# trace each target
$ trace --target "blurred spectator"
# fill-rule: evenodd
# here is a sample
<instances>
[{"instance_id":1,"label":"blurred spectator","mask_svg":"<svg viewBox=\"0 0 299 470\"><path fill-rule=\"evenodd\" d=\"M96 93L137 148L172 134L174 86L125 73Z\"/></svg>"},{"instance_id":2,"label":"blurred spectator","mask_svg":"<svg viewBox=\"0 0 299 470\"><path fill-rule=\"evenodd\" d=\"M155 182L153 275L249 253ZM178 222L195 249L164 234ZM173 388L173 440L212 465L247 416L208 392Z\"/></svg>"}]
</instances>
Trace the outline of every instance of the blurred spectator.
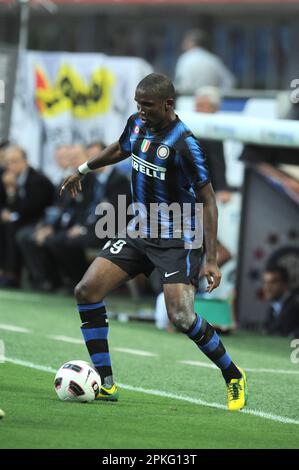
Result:
<instances>
[{"instance_id":1,"label":"blurred spectator","mask_svg":"<svg viewBox=\"0 0 299 470\"><path fill-rule=\"evenodd\" d=\"M247 164L251 164L254 165L258 163L264 162L276 167L283 163L283 164L298 165L298 149L293 147L285 147L267 146L251 144L246 144L239 159Z\"/></svg>"},{"instance_id":2,"label":"blurred spectator","mask_svg":"<svg viewBox=\"0 0 299 470\"><path fill-rule=\"evenodd\" d=\"M0 142L0 180L2 180L2 174L4 173L5 169L5 164L4 160L5 156L5 150L8 146L9 145L8 141L4 141ZM3 184L0 183L0 201L5 199L5 190ZM0 242L0 246L2 246L1 243L1 239Z\"/></svg>"},{"instance_id":3,"label":"blurred spectator","mask_svg":"<svg viewBox=\"0 0 299 470\"><path fill-rule=\"evenodd\" d=\"M97 218L95 214L95 207L104 200L116 205L118 193L124 193L129 191L129 180L111 167L106 167L101 169L96 173L86 175L82 184L82 191L75 200L63 192L62 198L57 194L55 204L50 211L55 217L48 217L32 231L23 230L18 235L18 244L26 260L26 264L30 272L34 287L41 290L48 291L59 287L64 283L68 288L72 288L82 277L88 266L86 255L87 248L98 248L107 240L99 240L95 234L95 225ZM79 145L71 147L69 156L74 170L89 158L85 149Z\"/></svg>"},{"instance_id":4,"label":"blurred spectator","mask_svg":"<svg viewBox=\"0 0 299 470\"><path fill-rule=\"evenodd\" d=\"M25 228L19 231L17 237L17 243L22 253L34 288L45 291L50 291L61 286L63 278L66 275L63 264L63 259L56 259L52 251L52 247L55 247L57 243L62 243L65 251L68 252L67 243L69 231L70 231L85 218L85 213L93 198L93 184L94 178L87 175L86 182L91 182L91 184L84 184L82 191L74 201L69 194L63 194L61 198L59 193L61 184L57 185L54 203L47 211L44 218L33 228ZM87 159L86 153L84 147L80 145L66 147L62 146L57 149L55 155L56 162L65 175L71 172ZM77 276L78 264L83 265L83 273L87 266L84 255L79 249L78 252L73 254L73 268L74 276Z\"/></svg>"},{"instance_id":5,"label":"blurred spectator","mask_svg":"<svg viewBox=\"0 0 299 470\"><path fill-rule=\"evenodd\" d=\"M55 155L55 160L60 170L62 170L62 175L63 179L69 175L73 170L71 158L71 154L72 148L70 145L61 145L56 148Z\"/></svg>"},{"instance_id":6,"label":"blurred spectator","mask_svg":"<svg viewBox=\"0 0 299 470\"><path fill-rule=\"evenodd\" d=\"M263 275L263 291L264 299L270 303L270 305L267 311L266 318L262 329L269 334L278 334L284 336L291 336L298 337L299 333L299 302L298 293L292 292L290 289L289 278L287 270L280 266L275 266L267 268Z\"/></svg>"},{"instance_id":7,"label":"blurred spectator","mask_svg":"<svg viewBox=\"0 0 299 470\"><path fill-rule=\"evenodd\" d=\"M86 151L88 159L96 157L105 147L104 143L100 141L95 141L91 143L86 147Z\"/></svg>"},{"instance_id":8,"label":"blurred spectator","mask_svg":"<svg viewBox=\"0 0 299 470\"><path fill-rule=\"evenodd\" d=\"M9 146L9 142L6 140L0 142L0 176L3 170L4 172L4 163L5 149Z\"/></svg>"},{"instance_id":9,"label":"blurred spectator","mask_svg":"<svg viewBox=\"0 0 299 470\"><path fill-rule=\"evenodd\" d=\"M97 204L106 202L112 204L117 212L118 194L125 194L127 198L127 204L129 204L130 192L130 187L129 180L119 172L117 168L108 166L101 168L95 173L87 175L84 179L82 186L83 188L82 194L77 195L77 201L82 195L85 202L82 202L80 211L77 209L71 224L66 233L61 232L50 238L48 244L48 248L50 252L66 273L70 281L70 287L72 288L80 281L88 266L86 255L87 248L100 248L107 240L106 238L98 239L95 233L95 225L98 218L95 213ZM81 160L76 161L75 168L86 161L90 157L99 153L104 147L102 143L98 142L88 147L87 152Z\"/></svg>"},{"instance_id":10,"label":"blurred spectator","mask_svg":"<svg viewBox=\"0 0 299 470\"><path fill-rule=\"evenodd\" d=\"M0 144L0 201L1 201L5 200L6 194L5 195L5 190L3 184L1 184L2 179L2 175L5 170L4 164L4 160L5 150L9 143L8 141L1 141ZM4 231L0 231L0 278L4 275L3 268L4 260L3 262L4 250Z\"/></svg>"},{"instance_id":11,"label":"blurred spectator","mask_svg":"<svg viewBox=\"0 0 299 470\"><path fill-rule=\"evenodd\" d=\"M63 193L61 198L59 193L61 184L56 187L52 206L46 208L45 215L36 225L25 227L19 230L16 238L18 246L22 254L27 269L29 273L29 277L33 287L40 290L51 290L54 286L57 287L61 284L59 271L55 266L55 262L44 248L45 239L54 233L55 229L68 222L68 210L74 203L69 193ZM60 146L56 148L55 159L58 167L66 177L73 169L71 166L71 156L72 146Z\"/></svg>"},{"instance_id":12,"label":"blurred spectator","mask_svg":"<svg viewBox=\"0 0 299 470\"><path fill-rule=\"evenodd\" d=\"M200 138L200 143L206 155L211 178L212 185L216 194L218 200L224 203L229 202L231 196L226 179L226 168L224 156L223 143L222 141ZM197 90L195 98L195 111L202 113L209 113L209 114L218 112L220 106L221 100L220 94L217 88L210 86L206 86Z\"/></svg>"},{"instance_id":13,"label":"blurred spectator","mask_svg":"<svg viewBox=\"0 0 299 470\"><path fill-rule=\"evenodd\" d=\"M19 285L21 266L21 257L16 242L16 233L22 227L31 225L37 222L43 215L46 207L52 203L54 188L49 179L28 165L26 153L20 147L14 146L10 146L5 150L4 161L5 169L1 176L0 186L3 186L0 190L0 232L1 248L0 263L2 274L0 281L0 286L5 287L16 287Z\"/></svg>"},{"instance_id":14,"label":"blurred spectator","mask_svg":"<svg viewBox=\"0 0 299 470\"><path fill-rule=\"evenodd\" d=\"M95 141L91 143L86 147L88 159L92 158L98 155L100 152L105 146L103 142L99 141ZM132 166L131 159L124 159L126 160L120 162L113 167L116 168L120 171L119 172L129 177L131 170Z\"/></svg>"},{"instance_id":15,"label":"blurred spectator","mask_svg":"<svg viewBox=\"0 0 299 470\"><path fill-rule=\"evenodd\" d=\"M299 120L299 103L293 103L286 115L285 114L284 119L297 120Z\"/></svg>"},{"instance_id":16,"label":"blurred spectator","mask_svg":"<svg viewBox=\"0 0 299 470\"><path fill-rule=\"evenodd\" d=\"M200 30L189 30L186 34L183 40L182 45L183 54L178 59L175 72L175 87L178 94L194 95L200 87L209 85L225 89L233 88L235 80L231 72L225 66L220 59L203 47L205 40L205 34Z\"/></svg>"},{"instance_id":17,"label":"blurred spectator","mask_svg":"<svg viewBox=\"0 0 299 470\"><path fill-rule=\"evenodd\" d=\"M239 159L247 164L255 164L263 162L267 163L273 166L278 166L282 164L298 165L298 148L292 147L279 146L271 145L266 146L253 144L245 144L243 150ZM293 104L289 109L289 111L283 117L283 119L299 120L299 104Z\"/></svg>"}]
</instances>

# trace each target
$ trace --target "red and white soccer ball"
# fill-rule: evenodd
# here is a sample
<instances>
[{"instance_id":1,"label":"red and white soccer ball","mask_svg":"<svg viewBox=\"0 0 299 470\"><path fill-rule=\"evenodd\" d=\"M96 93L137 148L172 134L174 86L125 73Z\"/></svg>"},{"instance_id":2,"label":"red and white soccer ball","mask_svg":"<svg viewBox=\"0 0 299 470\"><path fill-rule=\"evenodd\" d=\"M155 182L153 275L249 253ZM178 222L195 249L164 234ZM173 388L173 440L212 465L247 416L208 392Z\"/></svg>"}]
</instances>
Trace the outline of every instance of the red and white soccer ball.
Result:
<instances>
[{"instance_id":1,"label":"red and white soccer ball","mask_svg":"<svg viewBox=\"0 0 299 470\"><path fill-rule=\"evenodd\" d=\"M101 380L99 375L94 368L91 367L87 362L80 360L73 360L62 365L55 376L54 383L55 391L60 399L66 401L89 402L94 401L101 385Z\"/></svg>"}]
</instances>

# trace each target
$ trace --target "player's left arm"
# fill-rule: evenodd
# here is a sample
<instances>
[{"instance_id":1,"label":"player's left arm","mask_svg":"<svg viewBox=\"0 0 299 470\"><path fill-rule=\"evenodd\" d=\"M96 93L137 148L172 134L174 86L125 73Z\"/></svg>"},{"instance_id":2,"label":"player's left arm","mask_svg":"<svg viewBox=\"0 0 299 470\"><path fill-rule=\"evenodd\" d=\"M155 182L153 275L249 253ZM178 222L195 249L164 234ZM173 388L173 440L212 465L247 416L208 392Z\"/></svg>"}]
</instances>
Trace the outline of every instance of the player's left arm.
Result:
<instances>
[{"instance_id":1,"label":"player's left arm","mask_svg":"<svg viewBox=\"0 0 299 470\"><path fill-rule=\"evenodd\" d=\"M208 183L201 187L199 183L195 185L196 198L197 202L203 204L203 226L206 255L206 259L204 269L204 276L207 278L208 284L206 291L210 293L219 286L221 279L221 274L217 262L217 238L218 216L218 212L215 195L211 183Z\"/></svg>"}]
</instances>

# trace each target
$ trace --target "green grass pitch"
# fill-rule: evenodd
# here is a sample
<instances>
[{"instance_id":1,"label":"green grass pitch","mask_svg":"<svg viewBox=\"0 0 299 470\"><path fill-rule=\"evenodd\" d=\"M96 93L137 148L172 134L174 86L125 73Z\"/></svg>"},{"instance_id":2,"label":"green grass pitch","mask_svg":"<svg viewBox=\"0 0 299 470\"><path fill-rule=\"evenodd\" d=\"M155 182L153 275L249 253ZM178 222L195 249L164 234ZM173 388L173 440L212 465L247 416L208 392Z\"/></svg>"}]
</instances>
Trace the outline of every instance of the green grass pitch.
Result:
<instances>
[{"instance_id":1,"label":"green grass pitch","mask_svg":"<svg viewBox=\"0 0 299 470\"><path fill-rule=\"evenodd\" d=\"M224 382L218 370L208 367L211 362L183 335L158 331L152 324L110 322L110 346L115 378L120 385L120 399L118 403L93 402L89 404L59 402L53 387L54 372L67 360L78 359L89 360L85 347L81 341L80 323L74 299L56 295L38 295L24 292L0 291L0 339L5 348L5 362L0 364L0 407L7 414L0 422L0 448L63 448L134 449L141 448L158 449L247 448L299 448L299 406L298 402L299 364L293 364L290 359L292 351L289 339L262 337L250 333L238 332L222 338L227 349L235 361L247 371L249 387L249 402L245 412L230 412L226 410L226 395ZM107 303L111 309L122 311L125 305L113 296ZM201 365L182 364L181 361L199 361ZM136 351L149 351L152 355L136 355ZM15 332L15 326L24 330ZM71 338L79 342L66 342Z\"/></svg>"}]
</instances>

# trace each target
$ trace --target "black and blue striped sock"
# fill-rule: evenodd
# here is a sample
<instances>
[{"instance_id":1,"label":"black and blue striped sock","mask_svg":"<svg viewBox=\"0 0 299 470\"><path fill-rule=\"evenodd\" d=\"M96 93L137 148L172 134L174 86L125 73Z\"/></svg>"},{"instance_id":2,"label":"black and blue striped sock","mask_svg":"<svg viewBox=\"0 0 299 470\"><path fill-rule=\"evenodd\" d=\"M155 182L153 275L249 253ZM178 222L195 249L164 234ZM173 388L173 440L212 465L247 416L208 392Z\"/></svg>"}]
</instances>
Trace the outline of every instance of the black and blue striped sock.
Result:
<instances>
[{"instance_id":1,"label":"black and blue striped sock","mask_svg":"<svg viewBox=\"0 0 299 470\"><path fill-rule=\"evenodd\" d=\"M228 382L234 378L241 378L241 374L239 370L232 361L230 356L226 351L218 335L213 327L203 318L200 315L196 314L196 318L191 328L187 333L190 339L194 341L198 347L212 362L219 367L226 382Z\"/></svg>"},{"instance_id":2,"label":"black and blue striped sock","mask_svg":"<svg viewBox=\"0 0 299 470\"><path fill-rule=\"evenodd\" d=\"M78 304L78 308L82 323L81 330L92 362L94 367L100 375L102 384L108 385L109 386L113 384L113 380L110 356L109 352L108 339L109 324L107 316L105 303L102 301L90 304Z\"/></svg>"}]
</instances>

